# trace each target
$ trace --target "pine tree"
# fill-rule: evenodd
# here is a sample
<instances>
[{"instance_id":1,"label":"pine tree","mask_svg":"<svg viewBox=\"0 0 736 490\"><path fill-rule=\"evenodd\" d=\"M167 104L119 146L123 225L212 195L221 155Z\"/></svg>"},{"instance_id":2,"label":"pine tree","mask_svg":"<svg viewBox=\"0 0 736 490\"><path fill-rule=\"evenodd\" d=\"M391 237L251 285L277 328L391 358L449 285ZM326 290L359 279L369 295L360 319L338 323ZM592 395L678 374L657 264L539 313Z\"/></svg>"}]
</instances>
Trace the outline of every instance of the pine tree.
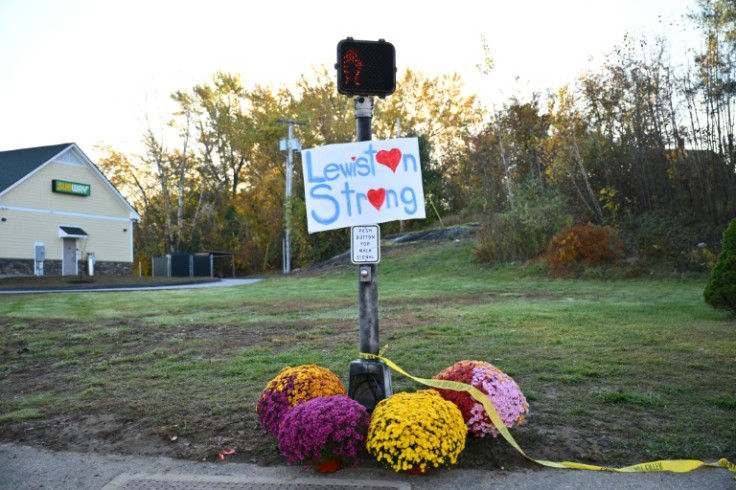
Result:
<instances>
[{"instance_id":1,"label":"pine tree","mask_svg":"<svg viewBox=\"0 0 736 490\"><path fill-rule=\"evenodd\" d=\"M706 303L715 308L731 310L730 311L736 315L736 217L730 223L723 236L722 245L722 249L712 270L710 279L704 291L704 296Z\"/></svg>"}]
</instances>

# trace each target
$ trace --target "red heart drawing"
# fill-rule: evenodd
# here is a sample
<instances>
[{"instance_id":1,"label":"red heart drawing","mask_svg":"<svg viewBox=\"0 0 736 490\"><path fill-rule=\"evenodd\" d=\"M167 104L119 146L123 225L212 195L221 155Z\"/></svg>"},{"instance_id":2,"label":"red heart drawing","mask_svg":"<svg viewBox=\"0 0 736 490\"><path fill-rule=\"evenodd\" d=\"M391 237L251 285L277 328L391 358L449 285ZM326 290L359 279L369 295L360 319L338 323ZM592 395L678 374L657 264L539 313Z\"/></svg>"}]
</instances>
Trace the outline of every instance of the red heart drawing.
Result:
<instances>
[{"instance_id":1,"label":"red heart drawing","mask_svg":"<svg viewBox=\"0 0 736 490\"><path fill-rule=\"evenodd\" d=\"M370 203L379 211L385 200L385 195L386 193L384 188L377 189L371 189L367 191L367 197Z\"/></svg>"},{"instance_id":2,"label":"red heart drawing","mask_svg":"<svg viewBox=\"0 0 736 490\"><path fill-rule=\"evenodd\" d=\"M388 167L395 173L401 159L402 153L398 148L394 148L389 151L383 150L379 151L376 155L376 160L379 163Z\"/></svg>"},{"instance_id":3,"label":"red heart drawing","mask_svg":"<svg viewBox=\"0 0 736 490\"><path fill-rule=\"evenodd\" d=\"M352 161L355 161L356 159L355 155L354 157L353 155L351 158Z\"/></svg>"}]
</instances>

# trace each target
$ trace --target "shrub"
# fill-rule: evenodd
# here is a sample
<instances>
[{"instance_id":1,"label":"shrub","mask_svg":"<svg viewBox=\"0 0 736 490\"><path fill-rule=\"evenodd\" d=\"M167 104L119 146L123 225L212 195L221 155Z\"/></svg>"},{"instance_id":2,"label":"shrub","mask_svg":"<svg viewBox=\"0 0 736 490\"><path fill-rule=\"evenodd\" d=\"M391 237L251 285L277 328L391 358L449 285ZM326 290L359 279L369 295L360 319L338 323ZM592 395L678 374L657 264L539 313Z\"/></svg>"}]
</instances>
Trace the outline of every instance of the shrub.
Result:
<instances>
[{"instance_id":1,"label":"shrub","mask_svg":"<svg viewBox=\"0 0 736 490\"><path fill-rule=\"evenodd\" d=\"M707 304L715 308L731 310L730 311L736 315L736 219L733 219L723 234L722 245L722 249L712 270L710 278L704 291L704 298Z\"/></svg>"},{"instance_id":2,"label":"shrub","mask_svg":"<svg viewBox=\"0 0 736 490\"><path fill-rule=\"evenodd\" d=\"M421 390L414 393L398 393L378 403L373 413L367 436L367 450L369 454L397 471L417 469L424 472L431 467L454 464L465 446L467 431L461 412L453 403L445 400L435 390Z\"/></svg>"},{"instance_id":3,"label":"shrub","mask_svg":"<svg viewBox=\"0 0 736 490\"><path fill-rule=\"evenodd\" d=\"M278 448L289 464L300 464L306 467L319 464L332 459L337 459L349 465L357 464L360 453L365 451L366 435L370 420L369 412L359 403L344 395L332 395L334 396L317 397L300 404L287 411L282 420L282 425L278 433Z\"/></svg>"},{"instance_id":4,"label":"shrub","mask_svg":"<svg viewBox=\"0 0 736 490\"><path fill-rule=\"evenodd\" d=\"M347 394L343 384L333 372L326 368L315 365L304 365L295 367L285 367L278 376L269 382L263 391L257 404L256 409L261 426L269 433L277 435L283 417L290 408L316 397Z\"/></svg>"},{"instance_id":5,"label":"shrub","mask_svg":"<svg viewBox=\"0 0 736 490\"><path fill-rule=\"evenodd\" d=\"M608 226L599 227L588 223L589 224L570 227L555 234L548 244L546 254L548 263L555 272L579 268L580 266L593 267L605 262L613 261L621 252L622 246L617 233L614 229Z\"/></svg>"},{"instance_id":6,"label":"shrub","mask_svg":"<svg viewBox=\"0 0 736 490\"><path fill-rule=\"evenodd\" d=\"M525 260L535 257L544 251L550 239L557 230L569 225L571 219L566 210L564 201L552 191L541 187L536 181L530 180L514 187L514 206L507 211L491 215L481 228L479 235L479 243L475 251L476 258L482 262L495 262Z\"/></svg>"},{"instance_id":7,"label":"shrub","mask_svg":"<svg viewBox=\"0 0 736 490\"><path fill-rule=\"evenodd\" d=\"M510 428L520 424L524 419L529 407L527 402L518 385L512 378L488 362L467 360L458 362L439 373L433 379L456 381L474 386L486 395L488 399L493 405L506 427ZM479 402L472 398L469 392L438 389L442 397L458 406L466 423L469 432L476 436L483 437L488 434L498 437L499 433L486 412L484 406Z\"/></svg>"}]
</instances>

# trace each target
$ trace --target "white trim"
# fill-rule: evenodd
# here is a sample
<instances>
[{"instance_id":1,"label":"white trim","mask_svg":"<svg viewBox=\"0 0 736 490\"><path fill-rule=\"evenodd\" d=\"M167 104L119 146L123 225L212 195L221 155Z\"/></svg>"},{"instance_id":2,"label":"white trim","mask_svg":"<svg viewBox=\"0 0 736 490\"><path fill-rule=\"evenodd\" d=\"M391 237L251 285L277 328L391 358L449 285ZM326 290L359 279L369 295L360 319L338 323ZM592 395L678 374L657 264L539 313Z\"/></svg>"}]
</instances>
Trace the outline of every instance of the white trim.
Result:
<instances>
[{"instance_id":1,"label":"white trim","mask_svg":"<svg viewBox=\"0 0 736 490\"><path fill-rule=\"evenodd\" d=\"M108 187L121 201L130 212L131 216L131 219L141 220L140 216L130 204L110 181L88 157L84 153L76 144L71 144L73 145L72 149L76 150L84 159L89 165L89 166Z\"/></svg>"},{"instance_id":2,"label":"white trim","mask_svg":"<svg viewBox=\"0 0 736 490\"><path fill-rule=\"evenodd\" d=\"M47 214L63 216L69 216L82 218L86 218L108 220L125 222L127 223L136 218L126 218L82 213L68 212L44 209L19 207L20 206L14 206L0 205L0 210L6 210L28 212L42 214Z\"/></svg>"},{"instance_id":3,"label":"white trim","mask_svg":"<svg viewBox=\"0 0 736 490\"><path fill-rule=\"evenodd\" d=\"M131 226L129 227L128 231L130 238L130 262L133 263L133 267L135 268L134 257L135 250L134 243L134 226L133 222L131 222ZM133 272L135 275L135 270Z\"/></svg>"},{"instance_id":4,"label":"white trim","mask_svg":"<svg viewBox=\"0 0 736 490\"><path fill-rule=\"evenodd\" d=\"M51 163L56 162L69 164L69 159L64 159L64 154L68 152L72 152L73 156L81 160L81 162L90 168L118 198L130 212L130 219L140 220L141 218L138 213L99 169L84 153L75 143L70 143L68 146L48 160L7 188L0 193L0 197L27 180Z\"/></svg>"}]
</instances>

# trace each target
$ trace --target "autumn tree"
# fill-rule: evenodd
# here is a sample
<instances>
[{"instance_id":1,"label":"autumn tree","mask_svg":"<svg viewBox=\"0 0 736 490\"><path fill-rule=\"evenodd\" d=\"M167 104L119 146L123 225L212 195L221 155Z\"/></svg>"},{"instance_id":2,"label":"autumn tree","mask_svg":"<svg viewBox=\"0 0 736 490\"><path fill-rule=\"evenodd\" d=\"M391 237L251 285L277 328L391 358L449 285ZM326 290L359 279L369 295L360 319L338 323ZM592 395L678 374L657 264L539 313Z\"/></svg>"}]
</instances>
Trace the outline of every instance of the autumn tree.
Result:
<instances>
[{"instance_id":1,"label":"autumn tree","mask_svg":"<svg viewBox=\"0 0 736 490\"><path fill-rule=\"evenodd\" d=\"M544 141L542 151L544 155L546 172L551 184L558 190L566 193L571 200L577 200L587 212L588 218L600 223L603 219L603 213L599 203L597 194L591 182L592 175L590 171L591 162L584 159L584 154L581 149L581 142L587 141L588 133L588 128L585 120L581 117L579 105L573 92L567 87L563 87L558 92L556 98L551 99L548 112L550 119L550 136Z\"/></svg>"}]
</instances>

